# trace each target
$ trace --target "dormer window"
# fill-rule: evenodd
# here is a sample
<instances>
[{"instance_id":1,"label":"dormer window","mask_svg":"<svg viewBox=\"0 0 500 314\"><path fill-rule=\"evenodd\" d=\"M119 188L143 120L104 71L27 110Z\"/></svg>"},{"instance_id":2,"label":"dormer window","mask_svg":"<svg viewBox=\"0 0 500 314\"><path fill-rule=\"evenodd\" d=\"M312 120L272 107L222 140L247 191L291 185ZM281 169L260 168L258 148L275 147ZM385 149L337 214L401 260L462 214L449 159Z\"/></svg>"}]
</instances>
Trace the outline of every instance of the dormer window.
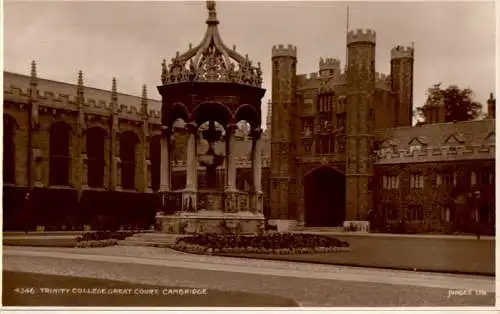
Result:
<instances>
[{"instance_id":1,"label":"dormer window","mask_svg":"<svg viewBox=\"0 0 500 314\"><path fill-rule=\"evenodd\" d=\"M412 153L420 151L422 149L422 145L416 144L414 144L410 146L410 153Z\"/></svg>"},{"instance_id":2,"label":"dormer window","mask_svg":"<svg viewBox=\"0 0 500 314\"><path fill-rule=\"evenodd\" d=\"M426 147L426 143L419 137L415 137L410 141L408 145L409 147L409 151L412 155L415 152L421 151L422 149Z\"/></svg>"},{"instance_id":3,"label":"dormer window","mask_svg":"<svg viewBox=\"0 0 500 314\"><path fill-rule=\"evenodd\" d=\"M392 147L385 147L380 150L380 155L385 156L390 155L394 153L394 148Z\"/></svg>"}]
</instances>

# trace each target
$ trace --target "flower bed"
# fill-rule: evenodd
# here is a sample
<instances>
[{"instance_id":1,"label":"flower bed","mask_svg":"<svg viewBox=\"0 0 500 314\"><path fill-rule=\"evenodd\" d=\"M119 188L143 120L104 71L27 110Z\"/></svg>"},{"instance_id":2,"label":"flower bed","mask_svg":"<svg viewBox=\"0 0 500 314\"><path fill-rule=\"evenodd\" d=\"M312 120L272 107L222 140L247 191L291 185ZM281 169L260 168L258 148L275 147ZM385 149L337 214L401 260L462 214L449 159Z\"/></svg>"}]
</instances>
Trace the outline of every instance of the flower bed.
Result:
<instances>
[{"instance_id":1,"label":"flower bed","mask_svg":"<svg viewBox=\"0 0 500 314\"><path fill-rule=\"evenodd\" d=\"M296 254L319 253L330 252L351 251L348 243L331 237L319 235L305 234L277 233L268 235L262 236L228 235L216 234L204 234L180 238L172 248L181 251L195 253L251 253L274 254Z\"/></svg>"},{"instance_id":2,"label":"flower bed","mask_svg":"<svg viewBox=\"0 0 500 314\"><path fill-rule=\"evenodd\" d=\"M133 236L133 232L116 232L102 231L99 231L95 232L87 232L76 238L77 242L88 241L98 241L110 239L119 240L123 240L128 237Z\"/></svg>"},{"instance_id":3,"label":"flower bed","mask_svg":"<svg viewBox=\"0 0 500 314\"><path fill-rule=\"evenodd\" d=\"M78 242L75 247L80 248L89 248L104 247L116 245L119 243L116 239L106 239L104 240L100 240L82 241Z\"/></svg>"}]
</instances>

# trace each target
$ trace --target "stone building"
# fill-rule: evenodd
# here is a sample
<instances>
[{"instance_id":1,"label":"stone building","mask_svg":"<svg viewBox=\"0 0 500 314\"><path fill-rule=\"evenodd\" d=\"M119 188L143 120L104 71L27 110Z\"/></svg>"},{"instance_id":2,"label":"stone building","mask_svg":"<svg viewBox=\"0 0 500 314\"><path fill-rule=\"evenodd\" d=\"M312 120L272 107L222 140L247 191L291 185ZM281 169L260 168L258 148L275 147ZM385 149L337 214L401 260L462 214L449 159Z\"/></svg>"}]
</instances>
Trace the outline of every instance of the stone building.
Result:
<instances>
[{"instance_id":1,"label":"stone building","mask_svg":"<svg viewBox=\"0 0 500 314\"><path fill-rule=\"evenodd\" d=\"M432 123L412 127L414 51L412 47L396 47L391 50L391 72L387 74L375 73L376 33L371 30L355 30L347 34L348 63L343 69L338 59L321 58L316 72L306 75L296 74L298 50L292 45L279 45L272 48L272 88L265 130L262 136L262 181L264 215L282 229L299 227L340 226L346 221L371 221L373 227L384 229L387 222L407 221L418 230L439 230L452 225L464 231L478 221L490 229L494 226L495 102L493 94L488 101L488 117L482 120L440 124L441 109L430 108ZM108 91L85 86L83 72L75 73L75 84L39 78L33 61L30 75L4 72L4 122L3 201L5 230L39 226L56 229L95 225L102 216L113 218L117 224L149 227L157 210L172 210L161 192L161 144L162 124L161 101L148 98L145 85L141 97L118 93L119 83L114 78ZM251 133L245 121L239 121L235 139L236 190L250 192L253 186ZM171 190L186 188L186 121L179 120L174 123L175 134L172 140ZM216 185L223 187L227 182L225 162L217 168ZM204 169L200 167L196 182L199 187L206 185ZM203 144L197 137L196 154L202 154ZM223 151L224 143L219 142L216 149Z\"/></svg>"}]
</instances>

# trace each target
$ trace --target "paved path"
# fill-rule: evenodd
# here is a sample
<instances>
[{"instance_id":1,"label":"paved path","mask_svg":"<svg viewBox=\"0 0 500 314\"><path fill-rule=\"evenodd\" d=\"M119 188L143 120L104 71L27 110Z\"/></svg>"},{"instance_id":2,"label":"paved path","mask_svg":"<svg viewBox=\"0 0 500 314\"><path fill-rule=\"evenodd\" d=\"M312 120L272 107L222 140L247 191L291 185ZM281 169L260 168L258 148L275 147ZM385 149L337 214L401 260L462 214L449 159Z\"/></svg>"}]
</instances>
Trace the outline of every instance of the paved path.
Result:
<instances>
[{"instance_id":1,"label":"paved path","mask_svg":"<svg viewBox=\"0 0 500 314\"><path fill-rule=\"evenodd\" d=\"M291 231L294 233L301 233L314 234L336 236L351 236L383 238L400 238L423 239L438 239L461 240L477 240L477 236L473 235L457 235L435 234L402 234L380 233L358 232L333 231L328 229L322 230L309 230L304 230ZM488 241L496 240L495 236L489 236L481 235L479 240Z\"/></svg>"},{"instance_id":2,"label":"paved path","mask_svg":"<svg viewBox=\"0 0 500 314\"><path fill-rule=\"evenodd\" d=\"M425 305L429 306L446 305L492 305L494 301L494 278L471 276L450 275L343 267L324 265L257 260L186 254L170 254L166 249L125 247L84 249L4 247L4 269L6 270L100 278L150 284L172 285L275 294L292 298L306 306L378 306ZM472 292L469 296L449 296L449 289ZM487 292L488 296L476 296L476 292Z\"/></svg>"}]
</instances>

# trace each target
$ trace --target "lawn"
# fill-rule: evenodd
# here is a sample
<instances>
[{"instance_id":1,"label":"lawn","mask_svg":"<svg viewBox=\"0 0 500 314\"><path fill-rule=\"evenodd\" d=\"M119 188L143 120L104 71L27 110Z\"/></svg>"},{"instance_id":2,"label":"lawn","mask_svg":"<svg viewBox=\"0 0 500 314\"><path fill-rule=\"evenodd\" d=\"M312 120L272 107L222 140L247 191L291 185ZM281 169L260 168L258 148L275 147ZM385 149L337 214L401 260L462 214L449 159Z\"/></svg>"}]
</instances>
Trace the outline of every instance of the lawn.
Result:
<instances>
[{"instance_id":1,"label":"lawn","mask_svg":"<svg viewBox=\"0 0 500 314\"><path fill-rule=\"evenodd\" d=\"M209 307L213 306L238 307L298 307L297 303L290 299L272 295L220 291L208 289L204 293L201 288L187 294L182 295L177 291L182 287L169 287L137 284L125 282L89 278L46 275L31 273L3 271L3 291L2 302L4 306L110 306L185 307ZM73 288L105 289L106 294L95 294L72 292ZM49 288L68 289L70 290L59 294L51 294L42 292L42 288ZM16 292L17 288L33 288L35 294L25 293L21 291ZM153 291L153 294L143 294L147 291Z\"/></svg>"},{"instance_id":2,"label":"lawn","mask_svg":"<svg viewBox=\"0 0 500 314\"><path fill-rule=\"evenodd\" d=\"M227 256L308 262L339 265L386 268L406 270L412 270L485 275L495 275L495 241L481 240L421 238L375 237L350 235L347 236L335 236L336 238L346 241L351 245L352 252L319 253L286 255L240 253L222 254Z\"/></svg>"}]
</instances>

